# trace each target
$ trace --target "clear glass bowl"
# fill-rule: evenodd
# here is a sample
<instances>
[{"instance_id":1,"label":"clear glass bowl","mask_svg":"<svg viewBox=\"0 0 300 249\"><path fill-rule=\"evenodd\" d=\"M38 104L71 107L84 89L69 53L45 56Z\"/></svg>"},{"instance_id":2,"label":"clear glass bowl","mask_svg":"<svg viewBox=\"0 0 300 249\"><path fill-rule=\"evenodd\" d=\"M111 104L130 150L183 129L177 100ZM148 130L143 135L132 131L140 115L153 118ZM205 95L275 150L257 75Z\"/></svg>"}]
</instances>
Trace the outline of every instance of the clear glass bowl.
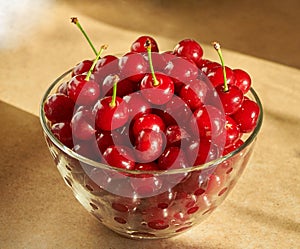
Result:
<instances>
[{"instance_id":1,"label":"clear glass bowl","mask_svg":"<svg viewBox=\"0 0 300 249\"><path fill-rule=\"evenodd\" d=\"M48 125L43 106L48 96L56 90L59 85L70 78L70 70L62 75L52 83L43 97L40 108L40 120L48 147L58 169L67 186L73 191L74 195L83 206L104 225L117 233L130 238L143 239L155 239L171 237L186 231L204 220L224 201L237 182L245 168L253 151L254 145L262 123L263 114L261 102L255 91L251 89L247 96L256 101L260 108L260 113L255 130L244 139L244 144L234 151L218 159L205 164L187 169L145 172L122 170L102 164L81 156L62 144L52 133ZM144 195L140 196L133 191L129 182L133 182L143 190ZM156 183L164 182L165 178L174 179L174 184L162 185ZM157 188L149 190L145 187L149 182Z\"/></svg>"}]
</instances>

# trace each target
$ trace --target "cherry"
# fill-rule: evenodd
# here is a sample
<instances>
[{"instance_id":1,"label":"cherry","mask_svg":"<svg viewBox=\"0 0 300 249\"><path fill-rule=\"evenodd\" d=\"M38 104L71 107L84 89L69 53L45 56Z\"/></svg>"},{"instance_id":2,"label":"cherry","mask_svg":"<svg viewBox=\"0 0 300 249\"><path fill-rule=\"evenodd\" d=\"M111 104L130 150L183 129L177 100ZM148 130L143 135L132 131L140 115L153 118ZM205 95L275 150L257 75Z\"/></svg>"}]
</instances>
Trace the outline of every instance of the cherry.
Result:
<instances>
[{"instance_id":1,"label":"cherry","mask_svg":"<svg viewBox=\"0 0 300 249\"><path fill-rule=\"evenodd\" d=\"M94 81L90 80L86 80L86 75L80 74L82 75L77 75L72 78L68 83L67 93L70 98L79 105L92 105L96 102L100 95L100 88L98 84Z\"/></svg>"},{"instance_id":2,"label":"cherry","mask_svg":"<svg viewBox=\"0 0 300 249\"><path fill-rule=\"evenodd\" d=\"M219 85L216 87L216 91L221 101L226 115L230 115L237 111L241 106L244 98L243 92L237 87L233 85L229 85L227 82L226 69L224 63L220 44L214 41L213 45L219 56L222 64L223 76L223 84Z\"/></svg>"},{"instance_id":3,"label":"cherry","mask_svg":"<svg viewBox=\"0 0 300 249\"><path fill-rule=\"evenodd\" d=\"M109 131L100 131L97 135L96 139L99 151L103 154L104 152L109 146L114 145L113 136L112 138L112 133Z\"/></svg>"},{"instance_id":4,"label":"cherry","mask_svg":"<svg viewBox=\"0 0 300 249\"><path fill-rule=\"evenodd\" d=\"M231 115L237 111L241 107L243 102L244 96L242 92L237 86L233 85L228 85L228 86L226 91L223 85L218 85L216 88L216 92L217 92L224 109L224 113L227 115Z\"/></svg>"},{"instance_id":5,"label":"cherry","mask_svg":"<svg viewBox=\"0 0 300 249\"><path fill-rule=\"evenodd\" d=\"M195 80L198 76L198 69L194 61L180 57L176 57L168 62L168 63L164 70L165 73L172 78L175 84L176 88L178 88L179 89L182 84L183 86L185 82L190 82L188 81Z\"/></svg>"},{"instance_id":6,"label":"cherry","mask_svg":"<svg viewBox=\"0 0 300 249\"><path fill-rule=\"evenodd\" d=\"M136 119L133 124L132 131L135 138L137 138L140 132L143 130L147 129L152 130L158 132L164 132L165 128L165 125L162 119L158 116L154 114L150 113L149 114L145 114L142 116Z\"/></svg>"},{"instance_id":7,"label":"cherry","mask_svg":"<svg viewBox=\"0 0 300 249\"><path fill-rule=\"evenodd\" d=\"M144 129L142 130L141 130L136 138L135 145L135 155L139 162L144 163L155 161L161 154L162 153L165 146L164 137L161 131L158 132L150 129Z\"/></svg>"},{"instance_id":8,"label":"cherry","mask_svg":"<svg viewBox=\"0 0 300 249\"><path fill-rule=\"evenodd\" d=\"M179 93L179 96L185 101L192 111L198 108L205 103L206 97L209 90L208 87L205 82L202 81L198 79L193 79L195 80L192 80L187 84L183 87L181 89Z\"/></svg>"},{"instance_id":9,"label":"cherry","mask_svg":"<svg viewBox=\"0 0 300 249\"><path fill-rule=\"evenodd\" d=\"M162 170L173 169L181 169L186 168L188 167L187 160L183 152L180 148L175 146L171 146L171 147L166 148L164 152L161 155L158 160L158 168Z\"/></svg>"},{"instance_id":10,"label":"cherry","mask_svg":"<svg viewBox=\"0 0 300 249\"><path fill-rule=\"evenodd\" d=\"M72 132L73 136L81 140L88 140L94 137L95 137L95 131L96 133L95 126L95 118L91 110L85 109L84 110L80 110L75 113L72 118L71 122Z\"/></svg>"},{"instance_id":11,"label":"cherry","mask_svg":"<svg viewBox=\"0 0 300 249\"><path fill-rule=\"evenodd\" d=\"M112 96L108 96L103 98L96 103L94 107L94 113L96 114L95 121L98 128L102 130L106 130L107 131L116 129L122 126L127 122L128 118L128 109L126 104L123 100L123 99L117 96L116 95L117 87L117 83L119 79L116 75L115 79L113 95Z\"/></svg>"},{"instance_id":12,"label":"cherry","mask_svg":"<svg viewBox=\"0 0 300 249\"><path fill-rule=\"evenodd\" d=\"M196 140L191 142L189 147L187 151L187 156L189 159L189 163L192 165L196 166L209 162L218 158L221 154L220 150L222 149L217 146L208 139L204 138L199 139L201 140Z\"/></svg>"},{"instance_id":13,"label":"cherry","mask_svg":"<svg viewBox=\"0 0 300 249\"><path fill-rule=\"evenodd\" d=\"M195 110L193 114L194 118L190 120L191 129L195 135L199 134L201 137L205 137L209 139L214 138L222 134L224 130L225 124L225 115L217 108L213 106L209 105L202 105L202 106Z\"/></svg>"},{"instance_id":14,"label":"cherry","mask_svg":"<svg viewBox=\"0 0 300 249\"><path fill-rule=\"evenodd\" d=\"M167 146L168 147L175 146L185 148L189 142L189 141L191 138L191 137L186 130L178 125L171 125L167 127L165 134L166 134Z\"/></svg>"},{"instance_id":15,"label":"cherry","mask_svg":"<svg viewBox=\"0 0 300 249\"><path fill-rule=\"evenodd\" d=\"M157 105L161 105L164 104L169 101L172 97L174 93L174 84L170 77L160 73L155 73L154 70L152 62L151 53L151 45L152 47L150 40L147 40L145 46L147 48L148 54L149 65L151 70L151 74L146 74L144 78L142 80L140 84L140 89L144 97L150 102Z\"/></svg>"},{"instance_id":16,"label":"cherry","mask_svg":"<svg viewBox=\"0 0 300 249\"><path fill-rule=\"evenodd\" d=\"M151 106L149 103L143 96L140 92L136 92L132 93L123 97L123 100L127 103L129 116L129 120L133 120L136 119L144 114L152 112L151 111Z\"/></svg>"},{"instance_id":17,"label":"cherry","mask_svg":"<svg viewBox=\"0 0 300 249\"><path fill-rule=\"evenodd\" d=\"M98 60L96 64L94 69L94 73L96 72L100 72L103 70L104 70L106 74L111 74L116 72L118 68L118 57L117 57L113 55L106 55Z\"/></svg>"},{"instance_id":18,"label":"cherry","mask_svg":"<svg viewBox=\"0 0 300 249\"><path fill-rule=\"evenodd\" d=\"M221 66L221 64L217 62L210 61L206 61L206 63L201 67L201 71L205 74L207 75L213 70L216 68Z\"/></svg>"},{"instance_id":19,"label":"cherry","mask_svg":"<svg viewBox=\"0 0 300 249\"><path fill-rule=\"evenodd\" d=\"M74 140L74 142L78 142L79 143L74 143L74 147L71 149L82 156L86 157L93 160L100 162L102 160L97 147L96 141L92 140L77 140L79 141Z\"/></svg>"},{"instance_id":20,"label":"cherry","mask_svg":"<svg viewBox=\"0 0 300 249\"><path fill-rule=\"evenodd\" d=\"M221 66L217 66L213 68L212 68L207 75L208 78L214 87L215 87L221 84L224 84L223 67ZM227 84L234 84L235 82L235 75L233 71L233 70L226 66L225 68L226 74Z\"/></svg>"},{"instance_id":21,"label":"cherry","mask_svg":"<svg viewBox=\"0 0 300 249\"><path fill-rule=\"evenodd\" d=\"M123 79L129 78L128 79L135 82L139 82L144 76L147 71L147 64L142 54L138 53L131 52L126 54L119 59L119 64L118 62L120 73L120 78Z\"/></svg>"},{"instance_id":22,"label":"cherry","mask_svg":"<svg viewBox=\"0 0 300 249\"><path fill-rule=\"evenodd\" d=\"M70 121L72 117L74 108L74 102L72 99L65 95L60 93L56 93L49 96L44 104L44 109L45 115L50 122L56 123L66 121Z\"/></svg>"},{"instance_id":23,"label":"cherry","mask_svg":"<svg viewBox=\"0 0 300 249\"><path fill-rule=\"evenodd\" d=\"M75 77L73 76L78 75L83 74L88 72L91 67L93 63L93 60L84 60L80 62L72 69L72 77Z\"/></svg>"},{"instance_id":24,"label":"cherry","mask_svg":"<svg viewBox=\"0 0 300 249\"><path fill-rule=\"evenodd\" d=\"M240 138L241 137L241 133L239 128L235 121L229 116L226 116L226 122L225 127L226 137L225 148L229 146L231 146L237 142Z\"/></svg>"},{"instance_id":25,"label":"cherry","mask_svg":"<svg viewBox=\"0 0 300 249\"><path fill-rule=\"evenodd\" d=\"M56 138L67 147L71 148L73 147L73 143L72 132L71 127L69 122L59 122L61 123L56 123L51 126L51 131Z\"/></svg>"},{"instance_id":26,"label":"cherry","mask_svg":"<svg viewBox=\"0 0 300 249\"><path fill-rule=\"evenodd\" d=\"M226 147L223 152L223 155L228 155L226 154L230 153L238 148L244 144L243 140L239 139L238 141L231 145Z\"/></svg>"},{"instance_id":27,"label":"cherry","mask_svg":"<svg viewBox=\"0 0 300 249\"><path fill-rule=\"evenodd\" d=\"M138 52L140 53L147 52L147 50L144 45L148 39L151 42L152 46L152 52L159 52L158 46L156 41L152 37L148 36L140 36L137 40L133 42L133 44L131 46L131 52Z\"/></svg>"},{"instance_id":28,"label":"cherry","mask_svg":"<svg viewBox=\"0 0 300 249\"><path fill-rule=\"evenodd\" d=\"M123 146L111 145L104 151L103 155L103 159L108 165L119 168L123 169L132 170L135 168L135 160L132 152L129 147Z\"/></svg>"},{"instance_id":29,"label":"cherry","mask_svg":"<svg viewBox=\"0 0 300 249\"><path fill-rule=\"evenodd\" d=\"M163 72L165 67L166 67L168 61L166 57L168 57L163 53L161 54L157 52L153 52L152 50L151 54L152 62L154 70L154 71ZM149 57L148 54L145 53L144 55L144 59L148 62L148 65L149 65ZM147 71L149 71L151 70L150 66L149 66L148 67Z\"/></svg>"},{"instance_id":30,"label":"cherry","mask_svg":"<svg viewBox=\"0 0 300 249\"><path fill-rule=\"evenodd\" d=\"M163 184L162 185L162 181L160 178L153 176L147 176L149 177L137 178L131 178L130 181L132 187L135 193L139 198L148 197L156 194L156 191L160 190Z\"/></svg>"},{"instance_id":31,"label":"cherry","mask_svg":"<svg viewBox=\"0 0 300 249\"><path fill-rule=\"evenodd\" d=\"M233 120L234 119L238 126L241 132L245 133L253 131L256 126L257 122L260 112L259 105L258 107L257 103L247 98L246 98L243 103L240 109L232 115Z\"/></svg>"},{"instance_id":32,"label":"cherry","mask_svg":"<svg viewBox=\"0 0 300 249\"><path fill-rule=\"evenodd\" d=\"M100 88L98 84L94 81L90 80L92 73L93 70L103 50L107 49L107 45L102 45L92 65L87 74L88 75L82 74L74 76L70 81L69 81L67 90L68 94L73 100L76 104L81 105L92 105L96 102L100 95Z\"/></svg>"},{"instance_id":33,"label":"cherry","mask_svg":"<svg viewBox=\"0 0 300 249\"><path fill-rule=\"evenodd\" d=\"M174 49L174 54L181 57L185 57L192 60L196 63L202 58L203 54L203 50L199 44L194 40L190 39L184 39L177 44Z\"/></svg>"},{"instance_id":34,"label":"cherry","mask_svg":"<svg viewBox=\"0 0 300 249\"><path fill-rule=\"evenodd\" d=\"M249 74L243 70L241 69L234 69L233 71L235 78L235 80L234 85L236 85L245 95L248 92L251 87L251 78Z\"/></svg>"},{"instance_id":35,"label":"cherry","mask_svg":"<svg viewBox=\"0 0 300 249\"><path fill-rule=\"evenodd\" d=\"M130 81L127 77L126 79L120 80L118 83L117 92L117 96L122 97L131 93L135 91L137 87L137 86L136 82ZM111 96L113 93L113 88L115 77L116 74L108 74L103 81L101 91L105 96Z\"/></svg>"},{"instance_id":36,"label":"cherry","mask_svg":"<svg viewBox=\"0 0 300 249\"><path fill-rule=\"evenodd\" d=\"M186 123L189 123L184 121L189 120L191 119L192 113L186 102L182 100L182 99L175 95L174 95L172 99L168 102L166 103L164 112L162 110L161 117L162 115L164 121L167 126L180 124L180 127L185 128L188 124Z\"/></svg>"},{"instance_id":37,"label":"cherry","mask_svg":"<svg viewBox=\"0 0 300 249\"><path fill-rule=\"evenodd\" d=\"M65 95L68 95L67 91L68 83L66 80L65 82L61 83L58 87L56 91L56 93L61 93Z\"/></svg>"}]
</instances>

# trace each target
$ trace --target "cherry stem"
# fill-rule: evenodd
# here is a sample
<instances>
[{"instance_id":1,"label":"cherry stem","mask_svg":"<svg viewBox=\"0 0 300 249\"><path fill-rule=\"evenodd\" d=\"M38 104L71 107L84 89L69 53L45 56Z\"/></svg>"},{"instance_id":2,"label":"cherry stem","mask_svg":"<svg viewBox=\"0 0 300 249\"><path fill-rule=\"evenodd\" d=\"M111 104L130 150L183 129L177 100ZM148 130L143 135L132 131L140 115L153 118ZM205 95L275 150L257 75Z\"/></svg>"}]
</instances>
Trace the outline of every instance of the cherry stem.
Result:
<instances>
[{"instance_id":1,"label":"cherry stem","mask_svg":"<svg viewBox=\"0 0 300 249\"><path fill-rule=\"evenodd\" d=\"M78 18L76 17L72 17L71 20L71 22L75 24L78 27L85 37L92 49L95 54L96 55L97 55L97 51L92 43L90 39L84 30L79 22Z\"/></svg>"},{"instance_id":2,"label":"cherry stem","mask_svg":"<svg viewBox=\"0 0 300 249\"><path fill-rule=\"evenodd\" d=\"M99 52L96 53L96 57L93 62L93 63L86 76L85 80L87 81L89 80L93 70L103 51L107 49L108 45L102 45L99 51Z\"/></svg>"},{"instance_id":3,"label":"cherry stem","mask_svg":"<svg viewBox=\"0 0 300 249\"><path fill-rule=\"evenodd\" d=\"M109 107L113 107L112 108L116 106L116 102L117 90L117 84L119 80L119 79L118 75L115 75L114 78L113 90L112 99L109 105L111 106Z\"/></svg>"},{"instance_id":4,"label":"cherry stem","mask_svg":"<svg viewBox=\"0 0 300 249\"><path fill-rule=\"evenodd\" d=\"M149 64L153 80L153 86L158 86L159 84L159 82L156 77L155 74L152 61L151 48L152 47L150 39L147 39L145 45L144 45L147 50L149 60Z\"/></svg>"},{"instance_id":5,"label":"cherry stem","mask_svg":"<svg viewBox=\"0 0 300 249\"><path fill-rule=\"evenodd\" d=\"M221 45L218 42L214 42L212 43L219 56L221 63L223 72L224 82L224 92L227 92L229 90L228 87L227 80L226 71L225 64L223 58L221 49Z\"/></svg>"}]
</instances>

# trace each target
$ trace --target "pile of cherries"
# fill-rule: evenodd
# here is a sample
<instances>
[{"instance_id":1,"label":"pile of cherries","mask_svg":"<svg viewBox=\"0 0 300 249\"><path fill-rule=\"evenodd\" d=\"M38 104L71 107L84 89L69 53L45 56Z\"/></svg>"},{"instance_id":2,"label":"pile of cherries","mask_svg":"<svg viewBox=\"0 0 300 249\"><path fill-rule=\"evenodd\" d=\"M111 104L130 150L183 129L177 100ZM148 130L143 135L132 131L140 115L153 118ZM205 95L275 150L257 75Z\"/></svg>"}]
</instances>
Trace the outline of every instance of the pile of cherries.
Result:
<instances>
[{"instance_id":1,"label":"pile of cherries","mask_svg":"<svg viewBox=\"0 0 300 249\"><path fill-rule=\"evenodd\" d=\"M251 132L255 128L259 113L259 108L256 103L245 96L251 85L250 76L244 71L240 69L233 69L215 62L203 58L203 51L201 47L195 40L185 39L179 42L172 51L159 52L157 43L152 37L142 36L132 43L129 52L119 58L110 54L99 59L101 52L107 48L103 45L95 60L85 60L76 65L72 71L72 78L60 85L55 93L49 96L44 105L44 110L53 134L66 146L80 154L91 159L119 168L131 170L161 170L186 168L205 163L224 155L236 149L243 144L242 135ZM218 52L222 61L221 51L218 43L214 43L214 47Z\"/></svg>"},{"instance_id":2,"label":"pile of cherries","mask_svg":"<svg viewBox=\"0 0 300 249\"><path fill-rule=\"evenodd\" d=\"M189 169L219 158L239 148L244 142L244 137L255 129L260 112L258 104L246 96L251 87L251 79L248 73L241 69L232 69L225 65L219 43L212 43L220 58L220 63L203 58L203 49L197 41L190 39L181 40L172 51L160 52L156 41L151 36L141 36L131 44L129 51L119 58L113 55L100 56L107 46L102 46L98 53L91 44L96 55L96 59L80 61L71 71L71 78L59 85L54 93L50 94L44 104L44 111L51 132L65 146L84 157L122 170L111 171L111 167L99 168L84 164L65 165L73 175L71 167L79 167L83 175L80 180L86 190L93 195L93 199L88 200L95 214L105 223L105 217L121 225L127 225L131 228L148 233L149 228L151 232L169 228L176 232L180 232L192 226L193 214L201 211L203 215L213 210L219 197L225 198L225 192L234 185L234 176L228 176L234 168L223 163L214 168L198 169L188 174ZM238 167L242 168L247 160L243 160ZM72 187L72 182L65 178L68 184ZM108 204L110 208L99 208ZM175 170L175 174L165 174Z\"/></svg>"}]
</instances>

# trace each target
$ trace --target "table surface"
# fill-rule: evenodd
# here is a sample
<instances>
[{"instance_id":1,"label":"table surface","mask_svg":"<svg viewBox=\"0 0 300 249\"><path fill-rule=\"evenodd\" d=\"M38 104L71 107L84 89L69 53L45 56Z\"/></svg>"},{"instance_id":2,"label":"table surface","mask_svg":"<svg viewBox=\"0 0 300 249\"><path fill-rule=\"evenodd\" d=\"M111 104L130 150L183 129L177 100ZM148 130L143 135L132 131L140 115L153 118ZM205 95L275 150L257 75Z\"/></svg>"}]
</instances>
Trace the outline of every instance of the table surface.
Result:
<instances>
[{"instance_id":1,"label":"table surface","mask_svg":"<svg viewBox=\"0 0 300 249\"><path fill-rule=\"evenodd\" d=\"M208 249L269 248L300 248L300 193L299 184L300 148L299 144L300 124L300 70L246 55L223 49L227 64L234 68L243 68L251 74L254 87L262 100L264 108L264 121L252 159L235 188L222 205L200 225L181 235L170 239L151 241L136 241L123 238L107 229L89 214L84 209L75 199L61 178L51 158L43 138L38 116L39 104L43 93L51 82L59 75L83 59L92 58L93 54L76 28L70 24L68 18L74 14L70 5L51 6L51 11L41 13L41 17L31 17L31 26L21 32L12 33L13 38L7 46L0 46L0 115L1 119L0 126L0 168L0 248L110 248L192 248ZM107 53L123 53L128 50L128 45L141 33L121 29L82 15L81 21L88 30L96 44L110 44ZM177 41L160 36L156 37L162 50L173 48ZM203 44L206 59L218 60L217 56L210 45Z\"/></svg>"}]
</instances>

